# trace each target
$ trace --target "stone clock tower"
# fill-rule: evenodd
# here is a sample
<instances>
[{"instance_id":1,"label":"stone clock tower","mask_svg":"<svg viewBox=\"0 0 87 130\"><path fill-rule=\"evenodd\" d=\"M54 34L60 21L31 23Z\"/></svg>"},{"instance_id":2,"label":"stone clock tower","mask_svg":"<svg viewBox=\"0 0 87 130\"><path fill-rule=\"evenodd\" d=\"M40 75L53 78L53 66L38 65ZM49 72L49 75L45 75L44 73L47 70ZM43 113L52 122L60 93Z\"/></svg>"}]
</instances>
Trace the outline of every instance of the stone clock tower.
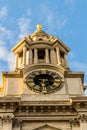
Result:
<instances>
[{"instance_id":1,"label":"stone clock tower","mask_svg":"<svg viewBox=\"0 0 87 130\"><path fill-rule=\"evenodd\" d=\"M84 94L84 88L85 90L84 81L84 73L82 72L73 72L69 69L67 59L67 55L70 50L61 40L52 36L50 36L45 32L43 31L42 26L38 23L36 31L32 34L28 36L23 39L12 48L12 50L15 55L15 70L12 72L3 72L2 75L2 85L0 88L0 130L87 130L87 98Z\"/></svg>"}]
</instances>

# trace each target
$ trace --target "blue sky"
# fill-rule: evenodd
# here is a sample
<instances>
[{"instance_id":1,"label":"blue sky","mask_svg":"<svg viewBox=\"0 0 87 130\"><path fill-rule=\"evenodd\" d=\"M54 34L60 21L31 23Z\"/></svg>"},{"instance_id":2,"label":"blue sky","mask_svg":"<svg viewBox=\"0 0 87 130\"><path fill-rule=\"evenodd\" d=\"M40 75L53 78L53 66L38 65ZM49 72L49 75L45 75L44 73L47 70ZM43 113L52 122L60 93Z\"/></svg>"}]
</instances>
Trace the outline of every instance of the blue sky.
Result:
<instances>
[{"instance_id":1,"label":"blue sky","mask_svg":"<svg viewBox=\"0 0 87 130\"><path fill-rule=\"evenodd\" d=\"M9 71L13 70L14 58L14 56L11 51L10 51L13 46L25 36L32 33L36 29L36 25L39 23L43 25L43 30L47 32L49 35L53 35L56 37L60 38L71 50L69 54L68 59L69 67L70 67L72 71L84 71L85 73L85 83L87 86L87 53L86 55L87 49L87 0L0 0L0 72L3 71Z\"/></svg>"}]
</instances>

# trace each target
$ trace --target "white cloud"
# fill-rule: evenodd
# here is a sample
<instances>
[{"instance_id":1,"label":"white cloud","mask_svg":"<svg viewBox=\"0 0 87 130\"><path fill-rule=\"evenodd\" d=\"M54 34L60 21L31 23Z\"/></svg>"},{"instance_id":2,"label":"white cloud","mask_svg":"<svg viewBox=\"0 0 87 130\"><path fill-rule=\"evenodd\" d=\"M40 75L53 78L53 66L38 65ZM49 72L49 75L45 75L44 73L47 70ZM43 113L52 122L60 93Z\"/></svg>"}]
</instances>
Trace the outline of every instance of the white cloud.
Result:
<instances>
[{"instance_id":1,"label":"white cloud","mask_svg":"<svg viewBox=\"0 0 87 130\"><path fill-rule=\"evenodd\" d=\"M2 7L0 10L0 18L2 18L6 16L7 16L7 8L6 7Z\"/></svg>"},{"instance_id":2,"label":"white cloud","mask_svg":"<svg viewBox=\"0 0 87 130\"><path fill-rule=\"evenodd\" d=\"M27 35L28 35L28 34L30 27L31 20L28 18L21 17L20 19L19 17L18 23L20 31L19 38L20 39Z\"/></svg>"},{"instance_id":3,"label":"white cloud","mask_svg":"<svg viewBox=\"0 0 87 130\"><path fill-rule=\"evenodd\" d=\"M61 30L68 22L68 17L64 17L66 18L60 18L60 20L58 20L57 25L59 30Z\"/></svg>"},{"instance_id":4,"label":"white cloud","mask_svg":"<svg viewBox=\"0 0 87 130\"><path fill-rule=\"evenodd\" d=\"M8 56L8 52L6 48L2 46L0 46L0 59L4 61L6 61Z\"/></svg>"},{"instance_id":5,"label":"white cloud","mask_svg":"<svg viewBox=\"0 0 87 130\"><path fill-rule=\"evenodd\" d=\"M12 38L12 31L2 26L0 26L0 40L8 40Z\"/></svg>"},{"instance_id":6,"label":"white cloud","mask_svg":"<svg viewBox=\"0 0 87 130\"><path fill-rule=\"evenodd\" d=\"M5 61L7 62L9 70L12 70L14 67L14 56L10 51L9 53L8 49L2 46L0 46L0 60Z\"/></svg>"},{"instance_id":7,"label":"white cloud","mask_svg":"<svg viewBox=\"0 0 87 130\"><path fill-rule=\"evenodd\" d=\"M12 31L4 27L0 26L0 60L6 62L8 66L8 69L11 70L12 69L14 57L12 56L11 52L8 51L9 47L9 42L8 44L9 40L11 42L12 35ZM0 68L1 70L1 66ZM10 55L11 55L11 56L10 57Z\"/></svg>"},{"instance_id":8,"label":"white cloud","mask_svg":"<svg viewBox=\"0 0 87 130\"><path fill-rule=\"evenodd\" d=\"M66 16L61 16L59 15L56 19L54 15L55 14L49 13L48 14L46 17L47 17L45 21L46 21L48 26L49 32L53 33L56 32L60 31L65 27L68 22L68 17Z\"/></svg>"},{"instance_id":9,"label":"white cloud","mask_svg":"<svg viewBox=\"0 0 87 130\"><path fill-rule=\"evenodd\" d=\"M67 24L69 20L68 15L65 13L60 13L62 12L58 9L60 8L55 8L53 11L50 6L51 5L47 5L45 4L40 6L40 10L42 15L41 20L43 20L45 24L46 26L47 24L48 32L49 32L53 34L54 36L57 32L58 34L58 30L60 32ZM45 22L44 20L45 18Z\"/></svg>"}]
</instances>

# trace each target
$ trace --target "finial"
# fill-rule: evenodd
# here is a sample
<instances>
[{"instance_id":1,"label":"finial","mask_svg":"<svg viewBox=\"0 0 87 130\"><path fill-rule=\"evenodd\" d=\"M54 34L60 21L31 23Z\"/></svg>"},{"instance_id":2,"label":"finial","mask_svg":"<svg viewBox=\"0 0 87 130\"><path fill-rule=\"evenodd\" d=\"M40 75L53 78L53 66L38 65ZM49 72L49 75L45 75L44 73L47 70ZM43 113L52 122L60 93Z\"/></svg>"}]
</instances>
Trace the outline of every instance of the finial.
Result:
<instances>
[{"instance_id":1,"label":"finial","mask_svg":"<svg viewBox=\"0 0 87 130\"><path fill-rule=\"evenodd\" d=\"M42 25L41 24L37 24L37 29L40 30L42 29Z\"/></svg>"}]
</instances>

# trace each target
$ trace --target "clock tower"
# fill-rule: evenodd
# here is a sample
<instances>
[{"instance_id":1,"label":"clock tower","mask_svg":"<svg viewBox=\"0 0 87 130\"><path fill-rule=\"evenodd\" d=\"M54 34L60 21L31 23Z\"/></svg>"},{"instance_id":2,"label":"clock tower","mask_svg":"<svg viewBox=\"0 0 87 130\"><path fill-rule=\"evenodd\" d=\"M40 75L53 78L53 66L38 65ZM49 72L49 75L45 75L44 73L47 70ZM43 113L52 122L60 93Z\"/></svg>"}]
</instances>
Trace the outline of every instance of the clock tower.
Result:
<instances>
[{"instance_id":1,"label":"clock tower","mask_svg":"<svg viewBox=\"0 0 87 130\"><path fill-rule=\"evenodd\" d=\"M0 88L0 130L86 130L87 128L87 98L84 94L84 88L85 90L84 81L84 72L75 72L71 71L68 65L67 57L68 53L70 50L60 39L53 36L48 35L44 30L43 32L42 25L38 24L34 33L24 38L12 48L12 51L15 55L15 67L13 72L3 72L2 75L2 85Z\"/></svg>"}]
</instances>

